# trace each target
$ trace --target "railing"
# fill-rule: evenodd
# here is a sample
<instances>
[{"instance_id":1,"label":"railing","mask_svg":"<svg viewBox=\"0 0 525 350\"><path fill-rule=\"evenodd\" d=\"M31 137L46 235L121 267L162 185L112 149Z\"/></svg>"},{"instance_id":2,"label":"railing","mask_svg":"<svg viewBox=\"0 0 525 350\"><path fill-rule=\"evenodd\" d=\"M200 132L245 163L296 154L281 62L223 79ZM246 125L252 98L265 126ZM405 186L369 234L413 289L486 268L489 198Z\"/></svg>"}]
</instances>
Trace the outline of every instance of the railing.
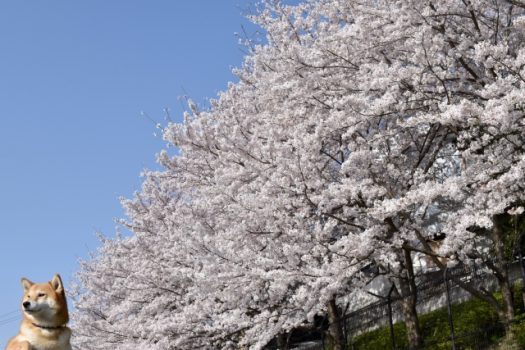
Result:
<instances>
[{"instance_id":1,"label":"railing","mask_svg":"<svg viewBox=\"0 0 525 350\"><path fill-rule=\"evenodd\" d=\"M458 281L471 284L477 287L483 287L488 291L497 291L497 282L490 270L462 265L446 269L428 272L416 277L417 309L419 315L443 308L447 309L449 336L445 342L437 343L426 342L422 349L447 349L460 350L465 348L463 344L468 343L470 349L486 349L491 343L493 336L501 337L504 333L504 326L497 324L471 332L458 333L454 326L455 322L452 305L472 299L471 295L457 285ZM408 295L402 296L395 292L393 284L387 295L374 302L359 309L349 312L342 316L344 333L348 350L369 350L352 343L352 338L378 328L389 327L390 341L389 348L397 350L403 350L403 347L396 343L396 338L394 334L394 324L398 321L402 321L403 317L400 302ZM294 338L297 340L288 345L288 349L296 349L321 350L325 348L324 337L327 327L326 319L319 319L316 326L308 331L297 331ZM507 266L510 284L525 277L525 266L520 263L522 259L512 263ZM276 344L271 344L266 349L277 349ZM302 341L308 338L308 342ZM313 338L318 338L315 342Z\"/></svg>"}]
</instances>

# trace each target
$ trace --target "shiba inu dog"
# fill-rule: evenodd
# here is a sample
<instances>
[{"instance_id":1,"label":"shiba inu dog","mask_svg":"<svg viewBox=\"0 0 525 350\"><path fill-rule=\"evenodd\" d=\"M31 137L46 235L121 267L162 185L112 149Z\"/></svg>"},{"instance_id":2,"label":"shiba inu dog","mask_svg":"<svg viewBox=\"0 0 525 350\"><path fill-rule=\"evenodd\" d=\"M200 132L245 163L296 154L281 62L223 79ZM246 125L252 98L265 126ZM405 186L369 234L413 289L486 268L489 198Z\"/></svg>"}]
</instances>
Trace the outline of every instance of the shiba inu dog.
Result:
<instances>
[{"instance_id":1,"label":"shiba inu dog","mask_svg":"<svg viewBox=\"0 0 525 350\"><path fill-rule=\"evenodd\" d=\"M24 291L24 295L22 301L23 321L22 321L19 334L9 341L5 350L71 350L70 340L71 334L71 330L66 326L69 320L66 298L62 281L60 276L57 273L50 282L44 283L34 283L24 278L21 280Z\"/></svg>"}]
</instances>

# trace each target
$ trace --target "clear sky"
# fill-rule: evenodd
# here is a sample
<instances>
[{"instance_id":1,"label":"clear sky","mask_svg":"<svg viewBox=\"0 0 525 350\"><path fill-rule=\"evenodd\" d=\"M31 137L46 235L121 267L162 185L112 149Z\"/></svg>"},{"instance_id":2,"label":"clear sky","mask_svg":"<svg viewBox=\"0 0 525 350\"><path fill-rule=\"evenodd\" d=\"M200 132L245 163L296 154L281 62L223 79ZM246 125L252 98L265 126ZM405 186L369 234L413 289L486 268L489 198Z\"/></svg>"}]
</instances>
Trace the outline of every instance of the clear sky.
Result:
<instances>
[{"instance_id":1,"label":"clear sky","mask_svg":"<svg viewBox=\"0 0 525 350\"><path fill-rule=\"evenodd\" d=\"M48 281L56 271L61 273L67 286L78 266L77 261L97 248L96 231L112 236L116 229L113 219L123 216L118 197L130 197L140 186L140 171L155 166L155 154L163 148L163 142L152 135L155 131L152 123L140 115L143 110L153 119L163 121L163 108L170 107L172 119L180 120L182 109L179 97L187 94L201 104L235 80L231 73L231 66L239 66L244 55L234 33L242 31L242 25L251 34L257 30L241 15L252 6L253 0L89 0L81 1L59 0L5 0L0 3L0 274L2 286L0 308L0 350L10 337L17 334L21 293L20 278L24 276L37 282Z\"/></svg>"}]
</instances>

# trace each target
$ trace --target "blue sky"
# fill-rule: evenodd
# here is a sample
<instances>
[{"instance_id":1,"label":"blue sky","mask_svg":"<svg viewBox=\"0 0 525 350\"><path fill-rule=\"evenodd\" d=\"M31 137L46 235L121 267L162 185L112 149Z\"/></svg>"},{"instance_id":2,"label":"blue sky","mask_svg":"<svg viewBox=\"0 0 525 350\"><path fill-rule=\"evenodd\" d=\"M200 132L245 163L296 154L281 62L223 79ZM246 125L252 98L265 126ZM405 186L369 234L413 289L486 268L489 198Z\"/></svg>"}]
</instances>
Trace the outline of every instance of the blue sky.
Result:
<instances>
[{"instance_id":1,"label":"blue sky","mask_svg":"<svg viewBox=\"0 0 525 350\"><path fill-rule=\"evenodd\" d=\"M187 94L201 104L235 80L230 67L241 65L243 54L234 33L242 31L244 25L250 34L256 31L241 14L254 2L250 0L203 0L187 1L165 0L113 0L65 1L7 0L0 3L0 244L0 270L2 285L0 308L0 349L18 331L19 302L21 295L20 278L24 276L38 282L49 280L56 271L62 274L67 286L77 267L77 261L97 248L96 231L113 236L115 225L113 219L123 216L118 197L129 197L140 188L140 172L145 168L155 167L155 155L165 144L153 135L155 131L152 123L140 115L143 110L153 119L163 121L163 108L171 108L172 119L179 120L183 109L179 97Z\"/></svg>"}]
</instances>

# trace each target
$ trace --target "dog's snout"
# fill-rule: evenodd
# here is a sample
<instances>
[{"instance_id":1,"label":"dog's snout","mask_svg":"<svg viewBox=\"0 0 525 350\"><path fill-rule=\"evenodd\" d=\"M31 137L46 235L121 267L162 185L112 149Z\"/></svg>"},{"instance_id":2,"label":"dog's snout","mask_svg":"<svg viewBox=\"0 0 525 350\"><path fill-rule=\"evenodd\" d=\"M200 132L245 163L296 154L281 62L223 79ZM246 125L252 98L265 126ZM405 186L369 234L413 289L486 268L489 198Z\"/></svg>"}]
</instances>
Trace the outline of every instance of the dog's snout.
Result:
<instances>
[{"instance_id":1,"label":"dog's snout","mask_svg":"<svg viewBox=\"0 0 525 350\"><path fill-rule=\"evenodd\" d=\"M30 302L26 301L24 302L22 303L24 304L22 304L25 309L29 308L31 304Z\"/></svg>"}]
</instances>

